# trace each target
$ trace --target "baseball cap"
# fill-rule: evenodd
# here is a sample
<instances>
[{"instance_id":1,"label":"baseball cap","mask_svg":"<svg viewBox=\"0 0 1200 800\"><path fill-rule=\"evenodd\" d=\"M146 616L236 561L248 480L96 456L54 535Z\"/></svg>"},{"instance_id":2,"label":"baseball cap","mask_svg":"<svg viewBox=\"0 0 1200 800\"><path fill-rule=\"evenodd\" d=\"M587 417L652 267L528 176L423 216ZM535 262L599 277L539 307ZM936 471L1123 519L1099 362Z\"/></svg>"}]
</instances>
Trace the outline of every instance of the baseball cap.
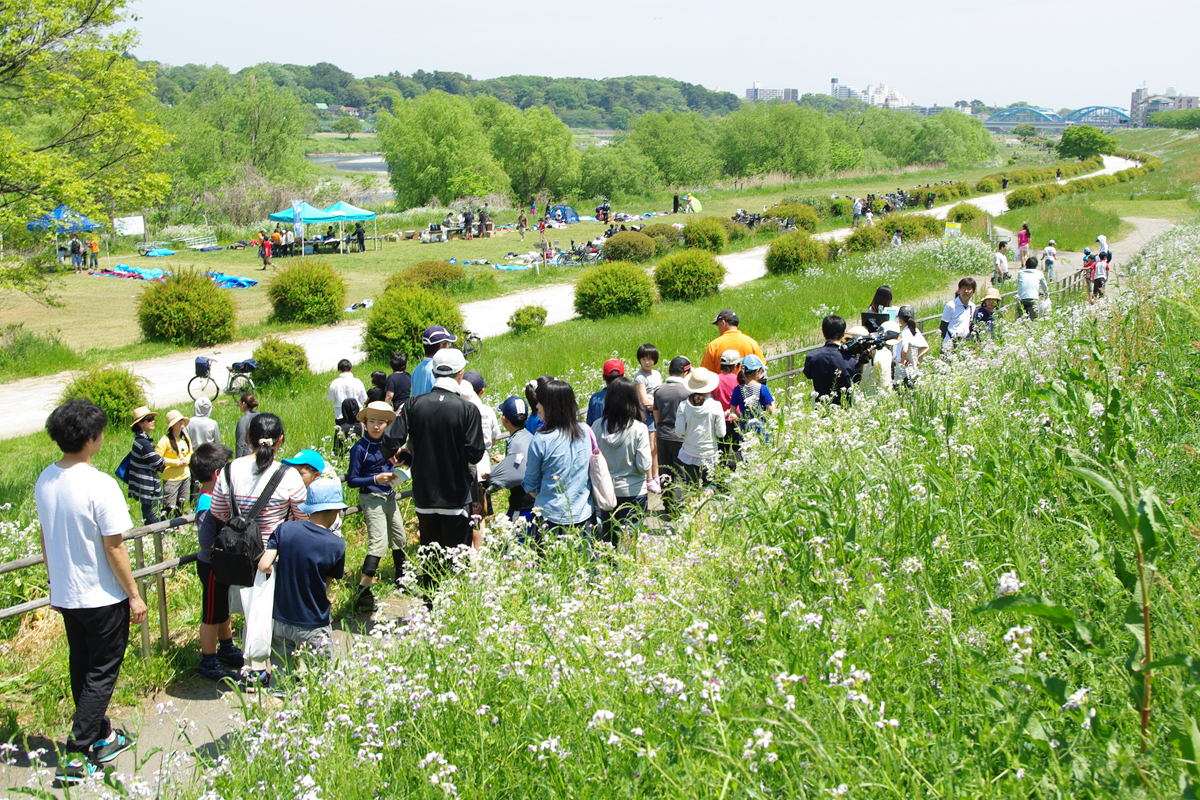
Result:
<instances>
[{"instance_id":1,"label":"baseball cap","mask_svg":"<svg viewBox=\"0 0 1200 800\"><path fill-rule=\"evenodd\" d=\"M897 315L899 319L904 319L915 320L915 309L910 305L904 305L899 308Z\"/></svg>"},{"instance_id":2,"label":"baseball cap","mask_svg":"<svg viewBox=\"0 0 1200 800\"><path fill-rule=\"evenodd\" d=\"M528 415L528 407L526 401L522 398L514 396L509 396L497 409L501 415L510 421L516 423L519 417Z\"/></svg>"},{"instance_id":3,"label":"baseball cap","mask_svg":"<svg viewBox=\"0 0 1200 800\"><path fill-rule=\"evenodd\" d=\"M1090 247L1085 247L1083 251L1084 255L1089 255L1091 252Z\"/></svg>"},{"instance_id":4,"label":"baseball cap","mask_svg":"<svg viewBox=\"0 0 1200 800\"><path fill-rule=\"evenodd\" d=\"M681 375L687 373L691 368L691 362L686 356L675 356L668 365L669 374Z\"/></svg>"},{"instance_id":5,"label":"baseball cap","mask_svg":"<svg viewBox=\"0 0 1200 800\"><path fill-rule=\"evenodd\" d=\"M282 459L282 463L294 466L307 466L319 473L323 472L325 468L325 462L323 457L318 451L311 449L306 449L300 451L290 459Z\"/></svg>"},{"instance_id":6,"label":"baseball cap","mask_svg":"<svg viewBox=\"0 0 1200 800\"><path fill-rule=\"evenodd\" d=\"M606 361L603 366L602 375L606 377L624 376L625 372L625 367L621 359L614 358Z\"/></svg>"},{"instance_id":7,"label":"baseball cap","mask_svg":"<svg viewBox=\"0 0 1200 800\"><path fill-rule=\"evenodd\" d=\"M453 348L446 348L439 351L432 359L432 370L435 375L442 376L453 376L465 368L467 361L460 350Z\"/></svg>"},{"instance_id":8,"label":"baseball cap","mask_svg":"<svg viewBox=\"0 0 1200 800\"><path fill-rule=\"evenodd\" d=\"M423 331L421 339L422 345L431 345L444 343L446 342L453 343L457 341L457 337L449 332L442 326L430 326Z\"/></svg>"},{"instance_id":9,"label":"baseball cap","mask_svg":"<svg viewBox=\"0 0 1200 800\"><path fill-rule=\"evenodd\" d=\"M742 361L743 369L749 372L763 368L765 364L761 358L755 354L748 354Z\"/></svg>"},{"instance_id":10,"label":"baseball cap","mask_svg":"<svg viewBox=\"0 0 1200 800\"><path fill-rule=\"evenodd\" d=\"M463 379L469 383L477 394L481 393L487 386L487 383L479 371L474 370L464 373Z\"/></svg>"},{"instance_id":11,"label":"baseball cap","mask_svg":"<svg viewBox=\"0 0 1200 800\"><path fill-rule=\"evenodd\" d=\"M1056 244L1055 240L1051 239L1047 243L1051 246L1057 245Z\"/></svg>"},{"instance_id":12,"label":"baseball cap","mask_svg":"<svg viewBox=\"0 0 1200 800\"><path fill-rule=\"evenodd\" d=\"M721 353L720 360L721 365L734 365L739 363L742 359L740 352L735 349L729 349Z\"/></svg>"},{"instance_id":13,"label":"baseball cap","mask_svg":"<svg viewBox=\"0 0 1200 800\"><path fill-rule=\"evenodd\" d=\"M348 507L343 500L342 482L337 478L318 478L310 484L305 502L300 505L300 510L307 514L330 510L341 510Z\"/></svg>"},{"instance_id":14,"label":"baseball cap","mask_svg":"<svg viewBox=\"0 0 1200 800\"><path fill-rule=\"evenodd\" d=\"M711 324L715 324L723 319L733 325L738 325L738 315L731 309L722 309L717 315Z\"/></svg>"}]
</instances>

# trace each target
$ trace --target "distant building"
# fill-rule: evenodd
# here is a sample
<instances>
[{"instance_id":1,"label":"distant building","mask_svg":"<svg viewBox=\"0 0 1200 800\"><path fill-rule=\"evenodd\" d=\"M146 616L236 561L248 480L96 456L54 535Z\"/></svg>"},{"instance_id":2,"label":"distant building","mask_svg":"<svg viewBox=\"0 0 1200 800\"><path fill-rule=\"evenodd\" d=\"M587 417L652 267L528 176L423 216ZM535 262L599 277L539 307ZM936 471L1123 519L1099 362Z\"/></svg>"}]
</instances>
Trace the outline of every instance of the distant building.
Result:
<instances>
[{"instance_id":1,"label":"distant building","mask_svg":"<svg viewBox=\"0 0 1200 800\"><path fill-rule=\"evenodd\" d=\"M850 85L840 84L836 77L831 80L831 88L830 95L837 99L845 99L858 100L863 102L867 101L866 94L856 87Z\"/></svg>"},{"instance_id":2,"label":"distant building","mask_svg":"<svg viewBox=\"0 0 1200 800\"><path fill-rule=\"evenodd\" d=\"M1130 115L1130 125L1137 127L1144 127L1147 123L1150 114L1161 111L1184 110L1200 108L1200 97L1181 95L1177 93L1175 87L1170 87L1162 94L1151 93L1146 87L1135 89L1131 96Z\"/></svg>"},{"instance_id":3,"label":"distant building","mask_svg":"<svg viewBox=\"0 0 1200 800\"><path fill-rule=\"evenodd\" d=\"M762 88L760 82L754 82L752 87L746 90L745 99L749 101L768 101L779 100L785 103L793 102L797 102L800 96L797 89L788 89Z\"/></svg>"},{"instance_id":4,"label":"distant building","mask_svg":"<svg viewBox=\"0 0 1200 800\"><path fill-rule=\"evenodd\" d=\"M856 87L839 83L838 79L834 78L831 82L830 96L839 99L849 99L858 100L877 107L900 108L906 108L911 105L908 99L886 83L868 85L866 90L861 90Z\"/></svg>"}]
</instances>

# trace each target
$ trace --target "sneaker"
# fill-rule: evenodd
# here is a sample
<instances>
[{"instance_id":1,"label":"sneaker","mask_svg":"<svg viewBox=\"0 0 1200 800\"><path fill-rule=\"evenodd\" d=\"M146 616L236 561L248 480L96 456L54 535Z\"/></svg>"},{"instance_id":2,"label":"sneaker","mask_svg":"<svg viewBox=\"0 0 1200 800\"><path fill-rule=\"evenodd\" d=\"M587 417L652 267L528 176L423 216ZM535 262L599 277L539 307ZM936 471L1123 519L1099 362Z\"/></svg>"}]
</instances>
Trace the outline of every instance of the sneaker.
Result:
<instances>
[{"instance_id":1,"label":"sneaker","mask_svg":"<svg viewBox=\"0 0 1200 800\"><path fill-rule=\"evenodd\" d=\"M362 586L355 600L355 609L360 613L371 613L375 611L377 607L376 599L370 586Z\"/></svg>"},{"instance_id":2,"label":"sneaker","mask_svg":"<svg viewBox=\"0 0 1200 800\"><path fill-rule=\"evenodd\" d=\"M247 694L255 694L262 690L270 688L272 684L271 673L265 670L260 671L250 671L244 677L241 684L243 691Z\"/></svg>"},{"instance_id":3,"label":"sneaker","mask_svg":"<svg viewBox=\"0 0 1200 800\"><path fill-rule=\"evenodd\" d=\"M60 762L55 774L55 779L58 783L72 785L80 783L96 773L97 767L90 759L80 755L76 755L64 762Z\"/></svg>"},{"instance_id":4,"label":"sneaker","mask_svg":"<svg viewBox=\"0 0 1200 800\"><path fill-rule=\"evenodd\" d=\"M197 669L197 674L201 677L217 681L237 678L237 673L226 667L218 657L214 656L212 657L202 658Z\"/></svg>"},{"instance_id":5,"label":"sneaker","mask_svg":"<svg viewBox=\"0 0 1200 800\"><path fill-rule=\"evenodd\" d=\"M102 764L114 760L118 755L134 746L136 739L121 729L115 727L107 738L94 743L92 753L93 759L98 763Z\"/></svg>"},{"instance_id":6,"label":"sneaker","mask_svg":"<svg viewBox=\"0 0 1200 800\"><path fill-rule=\"evenodd\" d=\"M227 646L223 645L219 647L216 657L224 666L232 670L239 670L245 665L244 655L241 649L231 643Z\"/></svg>"}]
</instances>

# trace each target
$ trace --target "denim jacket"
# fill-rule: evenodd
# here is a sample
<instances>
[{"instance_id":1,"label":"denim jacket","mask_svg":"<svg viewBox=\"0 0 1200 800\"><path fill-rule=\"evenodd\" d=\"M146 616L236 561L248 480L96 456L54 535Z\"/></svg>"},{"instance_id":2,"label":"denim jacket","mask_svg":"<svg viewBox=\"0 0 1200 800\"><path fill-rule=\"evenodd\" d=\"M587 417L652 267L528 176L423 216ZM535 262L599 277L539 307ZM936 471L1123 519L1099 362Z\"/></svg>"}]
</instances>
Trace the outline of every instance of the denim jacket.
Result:
<instances>
[{"instance_id":1,"label":"denim jacket","mask_svg":"<svg viewBox=\"0 0 1200 800\"><path fill-rule=\"evenodd\" d=\"M585 428L581 439L573 441L562 431L534 434L526 459L526 472L523 484L526 491L535 496L534 506L548 522L559 524L574 524L586 521L593 515L589 470L591 454L591 439Z\"/></svg>"}]
</instances>

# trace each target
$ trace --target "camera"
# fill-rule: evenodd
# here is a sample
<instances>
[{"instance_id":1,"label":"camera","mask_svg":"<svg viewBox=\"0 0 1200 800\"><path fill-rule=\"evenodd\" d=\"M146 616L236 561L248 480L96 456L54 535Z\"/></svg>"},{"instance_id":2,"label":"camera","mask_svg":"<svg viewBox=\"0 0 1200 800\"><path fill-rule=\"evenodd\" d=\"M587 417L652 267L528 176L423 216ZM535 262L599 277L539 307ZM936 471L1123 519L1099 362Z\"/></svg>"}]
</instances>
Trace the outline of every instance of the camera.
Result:
<instances>
[{"instance_id":1,"label":"camera","mask_svg":"<svg viewBox=\"0 0 1200 800\"><path fill-rule=\"evenodd\" d=\"M873 353L878 350L887 346L900 337L897 332L880 330L865 336L857 336L841 344L840 349L843 354L855 357Z\"/></svg>"}]
</instances>

